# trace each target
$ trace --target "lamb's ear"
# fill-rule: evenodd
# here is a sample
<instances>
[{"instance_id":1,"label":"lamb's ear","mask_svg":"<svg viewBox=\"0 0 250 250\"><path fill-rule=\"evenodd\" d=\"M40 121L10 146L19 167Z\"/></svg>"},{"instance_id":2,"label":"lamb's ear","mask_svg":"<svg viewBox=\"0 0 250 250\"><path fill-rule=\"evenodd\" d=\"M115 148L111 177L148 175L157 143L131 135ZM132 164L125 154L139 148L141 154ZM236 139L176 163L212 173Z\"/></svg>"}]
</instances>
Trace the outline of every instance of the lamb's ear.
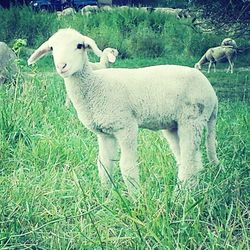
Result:
<instances>
[{"instance_id":1,"label":"lamb's ear","mask_svg":"<svg viewBox=\"0 0 250 250\"><path fill-rule=\"evenodd\" d=\"M29 58L28 61L28 65L34 64L37 61L42 57L48 53L52 51L52 49L49 45L48 41L45 42L36 50L35 51Z\"/></svg>"},{"instance_id":2,"label":"lamb's ear","mask_svg":"<svg viewBox=\"0 0 250 250\"><path fill-rule=\"evenodd\" d=\"M119 54L118 50L117 49L113 49L113 53L116 58Z\"/></svg>"},{"instance_id":3,"label":"lamb's ear","mask_svg":"<svg viewBox=\"0 0 250 250\"><path fill-rule=\"evenodd\" d=\"M110 63L114 63L116 60L116 56L112 53L108 53L107 58L108 56L108 60Z\"/></svg>"},{"instance_id":4,"label":"lamb's ear","mask_svg":"<svg viewBox=\"0 0 250 250\"><path fill-rule=\"evenodd\" d=\"M92 39L86 36L83 36L83 42L84 48L88 48L92 49L95 54L99 57L101 57L102 53L102 52L98 47L95 41Z\"/></svg>"}]
</instances>

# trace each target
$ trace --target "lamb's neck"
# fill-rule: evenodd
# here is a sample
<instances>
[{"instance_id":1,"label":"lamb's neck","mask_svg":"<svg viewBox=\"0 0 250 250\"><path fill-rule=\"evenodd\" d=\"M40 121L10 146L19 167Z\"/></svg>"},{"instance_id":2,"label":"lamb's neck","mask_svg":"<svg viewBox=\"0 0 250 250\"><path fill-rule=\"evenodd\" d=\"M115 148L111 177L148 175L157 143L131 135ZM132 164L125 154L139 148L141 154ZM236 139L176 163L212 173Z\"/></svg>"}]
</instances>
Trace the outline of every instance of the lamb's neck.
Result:
<instances>
[{"instance_id":1,"label":"lamb's neck","mask_svg":"<svg viewBox=\"0 0 250 250\"><path fill-rule=\"evenodd\" d=\"M200 60L199 60L197 64L201 65L200 66L208 62L208 60L206 56L206 54L204 54Z\"/></svg>"},{"instance_id":2,"label":"lamb's neck","mask_svg":"<svg viewBox=\"0 0 250 250\"><path fill-rule=\"evenodd\" d=\"M101 56L100 62L100 66L101 64L102 68L108 68L109 66L108 58L104 57L106 58L102 57Z\"/></svg>"},{"instance_id":3,"label":"lamb's neck","mask_svg":"<svg viewBox=\"0 0 250 250\"><path fill-rule=\"evenodd\" d=\"M82 123L89 128L91 128L93 117L95 110L93 107L97 106L97 101L101 100L96 100L95 96L101 96L102 90L103 85L101 84L101 80L93 73L91 68L88 66L83 68L82 72L78 72L69 77L64 79L65 83L66 91L73 105L77 112L79 118ZM101 103L100 106L104 106Z\"/></svg>"},{"instance_id":4,"label":"lamb's neck","mask_svg":"<svg viewBox=\"0 0 250 250\"><path fill-rule=\"evenodd\" d=\"M74 106L78 106L79 103L84 104L85 100L88 96L93 94L93 92L100 91L97 89L101 88L100 83L97 78L94 74L89 64L86 64L81 71L79 71L75 73L71 76L64 79L67 93L74 105Z\"/></svg>"},{"instance_id":5,"label":"lamb's neck","mask_svg":"<svg viewBox=\"0 0 250 250\"><path fill-rule=\"evenodd\" d=\"M66 91L68 87L69 88L75 87L76 88L77 86L81 88L82 92L85 88L87 90L90 86L95 84L95 80L94 82L95 77L91 68L91 67L88 62L87 64L85 64L81 71L79 71L68 77L64 79L66 87Z\"/></svg>"},{"instance_id":6,"label":"lamb's neck","mask_svg":"<svg viewBox=\"0 0 250 250\"><path fill-rule=\"evenodd\" d=\"M90 78L93 76L93 71L88 61L83 67L81 71L78 71L68 78L71 80L71 78L75 80L76 79L81 79L82 82L84 80Z\"/></svg>"}]
</instances>

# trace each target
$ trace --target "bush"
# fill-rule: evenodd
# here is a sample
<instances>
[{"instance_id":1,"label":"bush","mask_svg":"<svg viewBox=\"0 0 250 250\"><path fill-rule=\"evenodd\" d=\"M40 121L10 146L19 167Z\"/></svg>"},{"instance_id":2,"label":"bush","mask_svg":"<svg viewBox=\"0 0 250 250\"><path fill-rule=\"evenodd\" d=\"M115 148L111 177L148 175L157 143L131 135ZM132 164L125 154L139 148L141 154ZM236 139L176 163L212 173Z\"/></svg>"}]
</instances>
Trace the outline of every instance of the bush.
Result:
<instances>
[{"instance_id":1,"label":"bush","mask_svg":"<svg viewBox=\"0 0 250 250\"><path fill-rule=\"evenodd\" d=\"M208 48L219 45L226 35L216 35L212 33L206 34L197 33L191 27L191 20L178 20L175 16L162 13L148 13L142 10L132 9L125 9L115 8L111 11L103 11L87 16L83 16L78 13L73 16L65 16L58 19L56 13L36 13L27 7L18 8L14 7L7 10L0 9L0 36L3 41L11 45L16 38L27 39L27 46L31 48L37 47L52 34L60 28L72 27L96 40L98 45L102 49L106 47L114 47L118 49L122 58L147 58L166 57L170 61L179 62L189 58L192 62L197 60ZM242 44L247 43L243 40L237 39L238 44Z\"/></svg>"}]
</instances>

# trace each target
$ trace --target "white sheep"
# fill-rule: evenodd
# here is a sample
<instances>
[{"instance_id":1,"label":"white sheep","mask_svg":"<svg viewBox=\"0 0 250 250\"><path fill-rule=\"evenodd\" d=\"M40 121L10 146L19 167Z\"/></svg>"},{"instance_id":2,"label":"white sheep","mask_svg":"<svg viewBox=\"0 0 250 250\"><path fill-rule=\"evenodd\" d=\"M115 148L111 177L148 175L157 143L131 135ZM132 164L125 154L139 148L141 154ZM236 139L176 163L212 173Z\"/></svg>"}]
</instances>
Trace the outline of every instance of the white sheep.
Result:
<instances>
[{"instance_id":1,"label":"white sheep","mask_svg":"<svg viewBox=\"0 0 250 250\"><path fill-rule=\"evenodd\" d=\"M80 11L81 15L85 15L87 16L91 14L96 13L99 11L99 7L94 5L95 6L91 5L88 5L82 8L81 9Z\"/></svg>"},{"instance_id":2,"label":"white sheep","mask_svg":"<svg viewBox=\"0 0 250 250\"><path fill-rule=\"evenodd\" d=\"M57 11L57 15L58 17L65 16L73 16L76 12L73 8L69 7L61 11Z\"/></svg>"},{"instance_id":3,"label":"white sheep","mask_svg":"<svg viewBox=\"0 0 250 250\"><path fill-rule=\"evenodd\" d=\"M216 155L215 130L218 105L218 101L214 90L207 78L199 71L193 68L174 65L164 65L133 69L123 68L114 68L92 71L85 48L92 48L96 54L100 54L95 42L89 38L72 29L61 29L40 46L31 56L28 61L29 65L34 63L44 55L53 51L53 57L57 72L64 80L67 92L77 112L79 120L90 130L97 135L99 147L98 167L102 185L109 185L112 177L114 162L117 158L118 145L121 151L120 166L123 178L131 196L135 197L139 190L139 172L137 164L137 137L139 128L146 128L152 130L162 130L165 137L168 141L178 164L178 178L180 183L184 183L199 172L202 168L200 147L203 128L207 128L206 144L208 156L210 161L217 164L218 160Z\"/></svg>"},{"instance_id":4,"label":"white sheep","mask_svg":"<svg viewBox=\"0 0 250 250\"><path fill-rule=\"evenodd\" d=\"M113 48L105 48L102 53L101 58L100 56L100 61L96 63L93 63L89 62L90 66L91 66L92 70L97 70L107 68L116 61L116 57L118 56L118 50L117 50ZM65 102L65 106L68 107L69 107L70 103L70 99L68 95L66 94Z\"/></svg>"},{"instance_id":5,"label":"white sheep","mask_svg":"<svg viewBox=\"0 0 250 250\"><path fill-rule=\"evenodd\" d=\"M231 45L224 45L220 46L208 49L206 52L201 58L195 65L195 68L201 70L201 65L208 63L209 63L208 68L208 73L210 73L211 66L214 65L214 73L216 70L216 63L222 61L226 59L228 61L229 65L228 69L227 70L227 74L230 70L231 73L233 73L234 61L235 58L237 53L237 48Z\"/></svg>"}]
</instances>

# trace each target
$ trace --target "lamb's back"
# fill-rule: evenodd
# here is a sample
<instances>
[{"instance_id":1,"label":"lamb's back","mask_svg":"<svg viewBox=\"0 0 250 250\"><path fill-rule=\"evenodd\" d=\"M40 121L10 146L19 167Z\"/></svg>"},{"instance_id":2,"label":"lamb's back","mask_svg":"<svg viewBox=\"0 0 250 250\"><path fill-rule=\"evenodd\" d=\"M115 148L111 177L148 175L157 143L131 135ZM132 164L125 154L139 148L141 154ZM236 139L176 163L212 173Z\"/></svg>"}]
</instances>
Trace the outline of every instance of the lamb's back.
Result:
<instances>
[{"instance_id":1,"label":"lamb's back","mask_svg":"<svg viewBox=\"0 0 250 250\"><path fill-rule=\"evenodd\" d=\"M162 98L166 99L190 97L191 98L206 98L206 95L214 95L214 91L209 81L199 70L185 66L169 65L158 65L160 66L155 66L140 68L129 69L125 68L115 68L99 70L95 72L109 88L117 89L117 93L120 91L126 91L128 94L140 99L146 99L149 97L155 99L156 103L158 101L162 102Z\"/></svg>"},{"instance_id":2,"label":"lamb's back","mask_svg":"<svg viewBox=\"0 0 250 250\"><path fill-rule=\"evenodd\" d=\"M125 107L131 109L137 119L139 126L152 129L161 129L165 127L171 127L174 121L177 121L185 109L188 104L193 110L193 105L198 105L203 107L208 107L207 112L205 108L204 111L208 113L208 117L212 111L217 100L215 93L210 83L204 75L197 70L189 67L170 65L163 65L134 69L125 69L117 68L101 70L97 72L97 75L102 78L104 84L108 86L110 93L116 96L116 99L121 101L116 105Z\"/></svg>"}]
</instances>

